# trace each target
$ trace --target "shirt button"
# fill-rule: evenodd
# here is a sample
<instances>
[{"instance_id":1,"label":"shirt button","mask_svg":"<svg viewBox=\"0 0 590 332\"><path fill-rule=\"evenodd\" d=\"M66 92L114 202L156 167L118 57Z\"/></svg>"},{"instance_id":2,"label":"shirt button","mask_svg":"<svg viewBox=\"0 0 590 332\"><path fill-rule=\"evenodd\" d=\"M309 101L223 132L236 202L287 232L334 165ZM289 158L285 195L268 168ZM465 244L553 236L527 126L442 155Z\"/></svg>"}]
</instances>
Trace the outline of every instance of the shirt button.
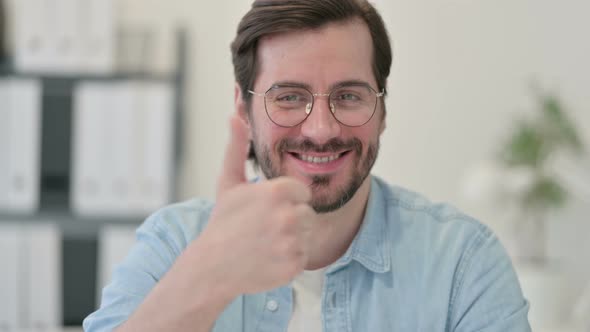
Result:
<instances>
[{"instance_id":1,"label":"shirt button","mask_svg":"<svg viewBox=\"0 0 590 332\"><path fill-rule=\"evenodd\" d=\"M274 312L278 309L279 305L277 301L275 300L270 300L266 303L266 307L269 311Z\"/></svg>"}]
</instances>

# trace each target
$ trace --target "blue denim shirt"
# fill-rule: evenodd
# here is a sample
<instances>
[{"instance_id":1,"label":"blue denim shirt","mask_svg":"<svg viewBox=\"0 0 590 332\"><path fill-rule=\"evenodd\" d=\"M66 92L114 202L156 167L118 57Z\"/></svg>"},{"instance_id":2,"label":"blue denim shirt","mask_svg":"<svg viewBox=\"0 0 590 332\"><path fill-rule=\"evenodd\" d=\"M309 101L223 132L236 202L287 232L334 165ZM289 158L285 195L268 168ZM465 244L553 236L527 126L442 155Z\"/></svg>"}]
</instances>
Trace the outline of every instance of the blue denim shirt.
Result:
<instances>
[{"instance_id":1,"label":"blue denim shirt","mask_svg":"<svg viewBox=\"0 0 590 332\"><path fill-rule=\"evenodd\" d=\"M367 209L361 228L345 254L327 269L322 297L322 319L325 332L366 331L487 331L491 332L530 331L527 315L529 306L522 293L510 260L497 238L487 227L447 205L431 203L421 196L398 187L393 187L373 176ZM137 242L122 264L115 271L112 281L103 291L101 307L84 320L84 329L89 332L110 331L129 317L190 242L201 233L210 215L212 204L201 200L193 200L165 208L148 218L137 231ZM293 307L292 289L286 285L280 288L257 294L238 296L219 316L213 329L216 332L228 331L267 332L286 331Z\"/></svg>"}]
</instances>

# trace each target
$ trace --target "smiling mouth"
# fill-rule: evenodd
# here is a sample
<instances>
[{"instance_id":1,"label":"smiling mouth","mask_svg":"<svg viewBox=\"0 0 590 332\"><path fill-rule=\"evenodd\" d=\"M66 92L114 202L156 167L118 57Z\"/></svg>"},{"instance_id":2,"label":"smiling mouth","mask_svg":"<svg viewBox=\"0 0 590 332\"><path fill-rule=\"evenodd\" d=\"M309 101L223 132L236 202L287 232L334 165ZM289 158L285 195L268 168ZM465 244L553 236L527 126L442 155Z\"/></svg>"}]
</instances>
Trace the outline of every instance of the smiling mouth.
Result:
<instances>
[{"instance_id":1,"label":"smiling mouth","mask_svg":"<svg viewBox=\"0 0 590 332\"><path fill-rule=\"evenodd\" d=\"M339 159L350 152L350 149L349 151L345 151L340 153L336 153L331 155L323 156L314 156L300 153L290 152L288 153L290 154L296 158L303 161L310 163L317 164L322 164L329 163L338 159Z\"/></svg>"}]
</instances>

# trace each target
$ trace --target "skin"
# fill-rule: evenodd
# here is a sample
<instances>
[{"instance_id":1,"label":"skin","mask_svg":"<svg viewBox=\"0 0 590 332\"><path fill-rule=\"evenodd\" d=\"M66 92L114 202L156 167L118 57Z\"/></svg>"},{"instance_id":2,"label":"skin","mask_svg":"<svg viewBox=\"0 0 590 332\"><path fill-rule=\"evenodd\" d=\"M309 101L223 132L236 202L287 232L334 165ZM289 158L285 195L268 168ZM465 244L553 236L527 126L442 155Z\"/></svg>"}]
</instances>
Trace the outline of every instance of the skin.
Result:
<instances>
[{"instance_id":1,"label":"skin","mask_svg":"<svg viewBox=\"0 0 590 332\"><path fill-rule=\"evenodd\" d=\"M236 113L231 120L231 140L227 147L224 166L218 181L217 202L207 226L201 235L189 245L136 311L117 331L209 331L224 308L238 295L256 293L285 285L305 269L311 270L323 267L336 261L348 248L361 224L370 189L369 177L364 178L351 198L342 207L318 215L316 205L338 200L343 188L349 187L353 176L368 174L371 163L366 163L369 146L378 146L380 135L385 127L381 102L371 121L361 127L346 127L337 122L331 114L325 99L318 99L308 119L296 127L284 128L274 125L264 113L263 98L254 98L250 114L242 97L242 92L236 84L235 102ZM362 80L377 88L371 66L372 44L368 28L358 21L325 25L321 29L278 35L261 40L259 46L260 71L254 87L256 91L263 91L279 80L295 80L309 85L312 91L326 93L332 85L344 80ZM285 139L301 142L307 140L320 147L333 140L360 141L360 152L351 152L335 165L328 167L306 164L294 159L290 151L282 151L276 147ZM261 154L266 148L270 169L278 175L254 184L247 182L244 169L250 139ZM319 186L312 184L318 175L330 180ZM323 156L314 151L305 153Z\"/></svg>"},{"instance_id":2,"label":"skin","mask_svg":"<svg viewBox=\"0 0 590 332\"><path fill-rule=\"evenodd\" d=\"M236 85L236 107L240 116L247 123L259 160L263 159L261 151L266 151L276 173L298 179L312 189L312 206L319 201L337 201L343 189L356 179L363 178L354 196L343 206L336 210L318 215L311 237L310 261L305 269L311 270L323 267L333 262L345 252L359 228L370 189L370 180L367 176L373 163L367 164L369 146L378 149L379 138L385 128L382 99L378 103L376 112L369 122L359 127L348 127L341 124L331 115L326 98L317 98L310 116L300 125L290 128L279 127L271 121L265 113L264 98L258 97L253 98L250 113L242 98L240 88ZM260 66L258 76L253 87L255 91L265 91L276 82L293 81L309 85L313 92L327 93L333 85L343 81L356 80L367 82L378 91L372 68L372 41L369 30L363 22L355 20L351 22L330 24L318 30L285 34L265 38L260 41L258 52ZM362 151L360 157L352 153L336 172L325 173L320 168L311 171L284 151L279 151L279 143L285 139L297 142L308 140L318 147L336 139L346 142L355 139L362 143ZM326 175L330 177L330 184L322 186L313 186L313 176ZM333 153L305 152L312 155L323 156ZM274 177L266 170L264 176L268 178Z\"/></svg>"},{"instance_id":3,"label":"skin","mask_svg":"<svg viewBox=\"0 0 590 332\"><path fill-rule=\"evenodd\" d=\"M330 111L325 97L317 97L311 115L301 124L291 128L280 127L269 120L264 111L264 98L254 97L250 116L245 116L245 106L241 98L241 91L236 86L236 104L241 115L250 126L250 130L258 160L266 177L291 176L313 187L312 205L320 206L322 201L328 203L340 200L341 188L347 188L359 175L363 180L368 175L375 159L379 136L384 127L381 103L376 114L369 123L359 127L347 127L336 121ZM261 39L258 53L260 66L258 76L253 88L257 91L265 91L274 84L285 81L296 82L309 86L312 92L328 93L332 86L340 82L355 80L366 82L378 91L372 70L372 42L366 25L357 21L347 23L332 24L320 30L304 33L294 33L268 37ZM297 162L286 150L280 150L280 142L290 142L288 152L301 153L321 157L344 151L353 149L351 142L360 142L362 150L359 156L354 151L352 156L347 156L349 160L337 170L326 170L319 167L310 168ZM316 151L332 142L342 142L343 146L332 151L321 153ZM330 183L322 185L314 185L313 177L325 177ZM303 141L311 143L316 149L303 149ZM368 156L368 147L373 148L373 156ZM348 43L338 42L349 39Z\"/></svg>"}]
</instances>

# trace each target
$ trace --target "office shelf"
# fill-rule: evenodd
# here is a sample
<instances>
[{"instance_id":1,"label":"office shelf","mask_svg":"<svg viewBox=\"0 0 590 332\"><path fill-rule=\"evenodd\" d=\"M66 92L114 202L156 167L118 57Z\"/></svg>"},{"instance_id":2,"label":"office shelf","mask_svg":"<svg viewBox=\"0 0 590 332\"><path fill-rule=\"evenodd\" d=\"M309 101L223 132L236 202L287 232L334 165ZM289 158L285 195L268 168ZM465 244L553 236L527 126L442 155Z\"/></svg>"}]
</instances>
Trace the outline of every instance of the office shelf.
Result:
<instances>
[{"instance_id":1,"label":"office shelf","mask_svg":"<svg viewBox=\"0 0 590 332\"><path fill-rule=\"evenodd\" d=\"M165 74L122 71L106 74L23 72L15 70L12 59L6 58L0 62L0 78L12 78L35 79L41 82L42 88L41 130L39 194L39 208L30 213L17 213L0 209L0 223L16 223L29 224L49 222L59 226L62 237L63 324L67 326L79 326L86 315L93 311L96 303L98 236L101 227L109 224L138 225L145 219L146 215L116 215L106 211L103 216L89 217L77 215L70 206L71 198L70 192L72 173L72 108L73 90L79 82L122 82L129 81L170 83L173 88L173 106L172 171L170 175L170 184L171 202L177 199L177 177L183 149L182 141L185 87L187 64L188 37L186 31L180 29L177 33L176 52L176 64L172 72Z\"/></svg>"}]
</instances>

